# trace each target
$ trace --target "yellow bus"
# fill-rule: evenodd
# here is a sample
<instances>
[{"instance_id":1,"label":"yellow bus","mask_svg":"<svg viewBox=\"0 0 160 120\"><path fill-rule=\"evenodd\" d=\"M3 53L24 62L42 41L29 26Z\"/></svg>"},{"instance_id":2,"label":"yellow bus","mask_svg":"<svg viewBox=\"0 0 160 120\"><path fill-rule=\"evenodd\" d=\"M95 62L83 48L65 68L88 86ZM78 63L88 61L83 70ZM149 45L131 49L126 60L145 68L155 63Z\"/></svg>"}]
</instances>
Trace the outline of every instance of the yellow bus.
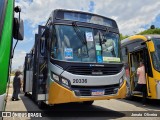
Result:
<instances>
[{"instance_id":1,"label":"yellow bus","mask_svg":"<svg viewBox=\"0 0 160 120\"><path fill-rule=\"evenodd\" d=\"M141 96L142 98L142 94L134 95L133 92L134 89L138 81L137 74L136 76L136 71L139 65L139 61L142 60L144 61L146 76L147 93L147 97L150 99L160 99L160 35L135 35L121 41L121 48L122 58L125 65L126 76L127 80L127 96L128 98L132 96Z\"/></svg>"},{"instance_id":2,"label":"yellow bus","mask_svg":"<svg viewBox=\"0 0 160 120\"><path fill-rule=\"evenodd\" d=\"M80 11L74 11L58 9L52 12L45 26L39 26L38 33L35 37L35 43L32 50L27 54L25 59L24 74L24 93L30 93L35 101L37 101L39 107L42 108L44 103L48 105L73 102L82 102L91 105L94 100L103 100L119 98L124 98L126 93L126 81L123 79L125 72L121 59L120 54L120 42L119 31L116 22L112 19L97 15Z\"/></svg>"}]
</instances>

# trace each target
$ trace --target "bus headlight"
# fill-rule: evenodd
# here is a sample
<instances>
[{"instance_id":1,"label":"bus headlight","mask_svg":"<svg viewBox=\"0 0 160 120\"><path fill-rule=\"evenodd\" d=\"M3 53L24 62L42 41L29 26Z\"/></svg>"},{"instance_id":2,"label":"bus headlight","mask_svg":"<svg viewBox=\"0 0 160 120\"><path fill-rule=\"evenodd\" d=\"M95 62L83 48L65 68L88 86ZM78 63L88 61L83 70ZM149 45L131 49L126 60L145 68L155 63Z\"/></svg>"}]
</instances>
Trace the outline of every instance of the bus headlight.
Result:
<instances>
[{"instance_id":1,"label":"bus headlight","mask_svg":"<svg viewBox=\"0 0 160 120\"><path fill-rule=\"evenodd\" d=\"M57 81L59 82L59 76L53 73L52 74L52 78Z\"/></svg>"},{"instance_id":2,"label":"bus headlight","mask_svg":"<svg viewBox=\"0 0 160 120\"><path fill-rule=\"evenodd\" d=\"M62 79L62 84L67 85L65 86L69 86L69 81L63 78Z\"/></svg>"}]
</instances>

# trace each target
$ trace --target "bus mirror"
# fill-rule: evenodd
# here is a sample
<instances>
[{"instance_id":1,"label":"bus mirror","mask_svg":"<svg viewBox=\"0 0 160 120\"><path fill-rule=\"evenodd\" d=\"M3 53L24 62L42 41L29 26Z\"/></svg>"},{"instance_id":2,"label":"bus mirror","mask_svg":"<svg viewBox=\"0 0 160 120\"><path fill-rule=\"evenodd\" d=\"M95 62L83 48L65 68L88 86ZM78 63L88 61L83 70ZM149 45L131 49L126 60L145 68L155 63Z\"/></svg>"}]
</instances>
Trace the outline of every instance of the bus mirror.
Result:
<instances>
[{"instance_id":1,"label":"bus mirror","mask_svg":"<svg viewBox=\"0 0 160 120\"><path fill-rule=\"evenodd\" d=\"M13 27L14 25L13 30L13 35L14 39L21 40L25 39L24 38L24 29L23 20L18 21L20 20L18 18L14 18L14 22L13 25L14 23Z\"/></svg>"},{"instance_id":2,"label":"bus mirror","mask_svg":"<svg viewBox=\"0 0 160 120\"><path fill-rule=\"evenodd\" d=\"M149 41L148 43L148 47L150 52L154 52L155 50L155 49L153 41Z\"/></svg>"}]
</instances>

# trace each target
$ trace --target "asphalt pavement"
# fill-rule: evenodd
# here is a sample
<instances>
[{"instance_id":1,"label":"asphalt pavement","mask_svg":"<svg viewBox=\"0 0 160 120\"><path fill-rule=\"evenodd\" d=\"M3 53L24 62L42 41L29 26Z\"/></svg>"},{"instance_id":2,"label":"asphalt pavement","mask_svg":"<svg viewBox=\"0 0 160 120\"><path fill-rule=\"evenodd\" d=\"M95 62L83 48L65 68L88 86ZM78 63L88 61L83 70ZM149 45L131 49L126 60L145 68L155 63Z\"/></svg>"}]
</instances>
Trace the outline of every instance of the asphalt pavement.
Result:
<instances>
[{"instance_id":1,"label":"asphalt pavement","mask_svg":"<svg viewBox=\"0 0 160 120\"><path fill-rule=\"evenodd\" d=\"M116 119L121 120L125 119L127 120L129 119L134 120L139 119L146 120L157 120L160 118L158 117L131 117L132 112L135 113L141 113L141 111L146 112L150 112L155 113L160 112L160 101L156 100L148 100L146 106L143 106L140 101L142 100L139 98L134 98L133 100L117 99L107 100L103 100L95 101L92 106L86 106L81 103L72 103L56 105L48 107L47 107L43 110L39 109L36 103L32 101L31 97L24 96L24 94L22 91L19 95L20 100L18 101L11 101L12 91L13 93L13 88L11 84L10 83L8 98L7 97L7 102L6 111L17 111L42 112L44 117L40 118L25 117L23 118L18 116L10 118L11 117L4 118L4 120L13 120L21 119L19 120L34 119L32 120L37 119L48 120L53 119L49 116L53 116L53 114L58 114L58 116L54 117L54 119L55 120L76 120L74 119L82 120L82 119L86 120L90 120L90 119L94 120L101 119L99 120ZM68 114L68 116L65 115Z\"/></svg>"}]
</instances>

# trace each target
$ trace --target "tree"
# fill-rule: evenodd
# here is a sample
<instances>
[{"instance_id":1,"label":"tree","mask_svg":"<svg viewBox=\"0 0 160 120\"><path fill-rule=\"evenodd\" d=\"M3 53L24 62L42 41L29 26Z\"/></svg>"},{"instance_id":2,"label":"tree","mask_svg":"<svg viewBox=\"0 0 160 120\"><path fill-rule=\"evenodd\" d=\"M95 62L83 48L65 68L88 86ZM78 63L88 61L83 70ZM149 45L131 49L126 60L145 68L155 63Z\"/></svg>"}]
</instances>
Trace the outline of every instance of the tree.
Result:
<instances>
[{"instance_id":1,"label":"tree","mask_svg":"<svg viewBox=\"0 0 160 120\"><path fill-rule=\"evenodd\" d=\"M127 35L124 35L120 33L120 40L122 40L130 36Z\"/></svg>"},{"instance_id":2,"label":"tree","mask_svg":"<svg viewBox=\"0 0 160 120\"><path fill-rule=\"evenodd\" d=\"M148 29L136 34L136 32L133 32L137 35L144 35L155 34L159 34L160 36L160 28L155 28L155 26L154 25L150 25L152 26ZM126 35L120 34L120 40L122 40L130 36Z\"/></svg>"},{"instance_id":3,"label":"tree","mask_svg":"<svg viewBox=\"0 0 160 120\"><path fill-rule=\"evenodd\" d=\"M139 33L138 34L138 35L142 35L153 34L160 34L160 28L150 29L152 28L149 29L144 31L143 31ZM153 26L151 27L153 28Z\"/></svg>"}]
</instances>

